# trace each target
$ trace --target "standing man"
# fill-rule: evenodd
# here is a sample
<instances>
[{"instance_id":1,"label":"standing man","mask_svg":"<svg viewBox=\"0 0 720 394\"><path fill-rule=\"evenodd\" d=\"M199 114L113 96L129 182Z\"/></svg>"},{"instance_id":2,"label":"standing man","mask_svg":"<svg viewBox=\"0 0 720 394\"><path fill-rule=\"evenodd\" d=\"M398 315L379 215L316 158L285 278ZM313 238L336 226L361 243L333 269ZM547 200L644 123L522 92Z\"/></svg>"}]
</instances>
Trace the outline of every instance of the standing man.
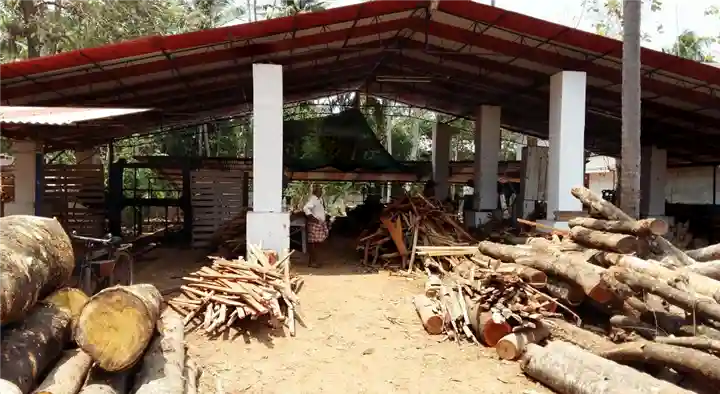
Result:
<instances>
[{"instance_id":1,"label":"standing man","mask_svg":"<svg viewBox=\"0 0 720 394\"><path fill-rule=\"evenodd\" d=\"M316 260L317 254L317 246L328 238L329 230L326 221L326 213L324 203L322 199L322 188L318 185L313 186L312 194L306 204L304 205L303 210L306 216L306 226L308 238L308 243L307 247L309 258L309 267L320 267Z\"/></svg>"}]
</instances>

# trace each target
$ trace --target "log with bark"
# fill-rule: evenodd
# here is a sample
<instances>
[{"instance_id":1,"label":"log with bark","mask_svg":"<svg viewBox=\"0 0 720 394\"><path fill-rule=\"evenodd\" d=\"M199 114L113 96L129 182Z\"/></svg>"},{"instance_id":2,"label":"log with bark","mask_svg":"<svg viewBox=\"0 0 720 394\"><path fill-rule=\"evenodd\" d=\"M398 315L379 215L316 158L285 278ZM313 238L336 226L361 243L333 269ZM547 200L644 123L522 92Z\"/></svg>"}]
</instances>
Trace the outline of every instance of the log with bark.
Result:
<instances>
[{"instance_id":1,"label":"log with bark","mask_svg":"<svg viewBox=\"0 0 720 394\"><path fill-rule=\"evenodd\" d=\"M697 336L687 337L675 337L663 336L654 338L655 342L671 345L686 347L699 350L712 351L720 354L720 340Z\"/></svg>"},{"instance_id":2,"label":"log with bark","mask_svg":"<svg viewBox=\"0 0 720 394\"><path fill-rule=\"evenodd\" d=\"M59 222L54 219L24 215L15 215L0 218L0 287L4 295L0 300L0 326L21 320L39 299L44 298L70 280L75 263L71 241Z\"/></svg>"},{"instance_id":3,"label":"log with bark","mask_svg":"<svg viewBox=\"0 0 720 394\"><path fill-rule=\"evenodd\" d=\"M607 219L612 220L616 220L633 223L637 221L610 202L588 189L583 187L575 187L571 189L571 194L585 205L599 212ZM689 265L697 262L681 251L666 239L659 236L650 237L665 254L675 259L677 265Z\"/></svg>"},{"instance_id":4,"label":"log with bark","mask_svg":"<svg viewBox=\"0 0 720 394\"><path fill-rule=\"evenodd\" d=\"M0 393L7 394L24 394L17 385L12 382L8 381L4 379L0 379Z\"/></svg>"},{"instance_id":5,"label":"log with bark","mask_svg":"<svg viewBox=\"0 0 720 394\"><path fill-rule=\"evenodd\" d=\"M600 355L610 360L622 363L640 362L658 365L671 368L681 372L696 374L713 381L717 384L720 383L720 358L708 354L694 349L660 343L640 341L616 345L610 349L603 351Z\"/></svg>"},{"instance_id":6,"label":"log with bark","mask_svg":"<svg viewBox=\"0 0 720 394\"><path fill-rule=\"evenodd\" d=\"M713 260L720 260L720 243L693 250L689 250L685 252L688 256L692 258L698 262L705 262Z\"/></svg>"},{"instance_id":7,"label":"log with bark","mask_svg":"<svg viewBox=\"0 0 720 394\"><path fill-rule=\"evenodd\" d=\"M544 291L551 296L554 297L570 306L575 306L580 305L585 298L585 294L582 288L577 285L568 283L554 277L548 277Z\"/></svg>"},{"instance_id":8,"label":"log with bark","mask_svg":"<svg viewBox=\"0 0 720 394\"><path fill-rule=\"evenodd\" d=\"M73 313L73 305L67 304L62 304L63 298L50 296L51 302L41 301L21 323L17 323L4 330L0 352L0 362L3 366L0 370L0 379L5 379L15 384L24 393L29 393L41 375L60 355L65 345L70 338L71 317Z\"/></svg>"},{"instance_id":9,"label":"log with bark","mask_svg":"<svg viewBox=\"0 0 720 394\"><path fill-rule=\"evenodd\" d=\"M637 239L633 236L624 234L620 234L598 231L576 226L571 229L570 234L570 238L579 244L587 246L596 249L614 251L620 253L631 253L636 251L638 247Z\"/></svg>"},{"instance_id":10,"label":"log with bark","mask_svg":"<svg viewBox=\"0 0 720 394\"><path fill-rule=\"evenodd\" d=\"M95 360L100 367L107 371L113 372L126 370L134 365L141 357L148 345L154 333L162 299L160 293L152 284L138 284L129 286L117 286L105 289L96 294L90 299L82 310L74 334L76 343Z\"/></svg>"},{"instance_id":11,"label":"log with bark","mask_svg":"<svg viewBox=\"0 0 720 394\"><path fill-rule=\"evenodd\" d=\"M444 319L442 315L440 306L432 301L431 299L424 295L416 295L413 299L413 303L420 318L423 326L430 335L437 335L443 333L444 329Z\"/></svg>"},{"instance_id":12,"label":"log with bark","mask_svg":"<svg viewBox=\"0 0 720 394\"><path fill-rule=\"evenodd\" d=\"M143 357L142 363L136 375L133 390L134 394L176 394L183 393L185 386L185 382L183 377L186 361L184 338L184 325L182 317L172 309L168 308L162 314L158 324L159 335L154 339Z\"/></svg>"},{"instance_id":13,"label":"log with bark","mask_svg":"<svg viewBox=\"0 0 720 394\"><path fill-rule=\"evenodd\" d=\"M85 382L89 371L92 365L92 358L86 353L79 349L65 351L62 357L56 364L54 368L49 372L43 381L33 392L33 394L77 394Z\"/></svg>"},{"instance_id":14,"label":"log with bark","mask_svg":"<svg viewBox=\"0 0 720 394\"><path fill-rule=\"evenodd\" d=\"M686 270L698 274L717 280L720 280L720 260L712 260L714 261L701 262L689 265L690 266L685 267Z\"/></svg>"},{"instance_id":15,"label":"log with bark","mask_svg":"<svg viewBox=\"0 0 720 394\"><path fill-rule=\"evenodd\" d=\"M607 337L596 334L596 333L561 319L553 318L544 320L544 324L550 332L551 339L559 339L572 344L590 352L597 354L603 350L611 348L613 344Z\"/></svg>"},{"instance_id":16,"label":"log with bark","mask_svg":"<svg viewBox=\"0 0 720 394\"><path fill-rule=\"evenodd\" d=\"M498 342L495 346L498 356L502 359L507 360L515 360L521 357L529 344L536 344L545 339L550 335L550 331L544 325L540 324L539 326L533 329L526 329L508 334L498 341Z\"/></svg>"},{"instance_id":17,"label":"log with bark","mask_svg":"<svg viewBox=\"0 0 720 394\"><path fill-rule=\"evenodd\" d=\"M528 375L562 394L691 394L691 392L626 366L614 362L591 353L571 344L560 341L551 341L544 348L534 344L529 344L521 363L522 370Z\"/></svg>"},{"instance_id":18,"label":"log with bark","mask_svg":"<svg viewBox=\"0 0 720 394\"><path fill-rule=\"evenodd\" d=\"M130 382L130 371L112 372L106 371L96 365L91 370L85 385L78 394L128 394Z\"/></svg>"},{"instance_id":19,"label":"log with bark","mask_svg":"<svg viewBox=\"0 0 720 394\"><path fill-rule=\"evenodd\" d=\"M51 303L61 308L63 308L71 315L71 333L75 329L81 312L85 305L89 301L89 297L81 290L76 288L62 288L44 299L45 302Z\"/></svg>"},{"instance_id":20,"label":"log with bark","mask_svg":"<svg viewBox=\"0 0 720 394\"><path fill-rule=\"evenodd\" d=\"M582 227L594 230L612 233L629 234L638 236L659 235L665 235L668 231L668 225L664 220L658 219L643 219L632 222L630 221L596 219L592 218L577 217L568 221L568 226L572 228L577 227Z\"/></svg>"}]
</instances>

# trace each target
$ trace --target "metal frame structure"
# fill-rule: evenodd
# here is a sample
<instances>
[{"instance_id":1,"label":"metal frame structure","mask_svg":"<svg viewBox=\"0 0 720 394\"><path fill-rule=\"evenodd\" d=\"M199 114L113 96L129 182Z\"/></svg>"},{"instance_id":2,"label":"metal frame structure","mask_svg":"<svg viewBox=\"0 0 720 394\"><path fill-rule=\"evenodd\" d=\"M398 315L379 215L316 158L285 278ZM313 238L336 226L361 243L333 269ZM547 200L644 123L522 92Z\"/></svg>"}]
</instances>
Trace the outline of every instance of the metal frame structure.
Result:
<instances>
[{"instance_id":1,"label":"metal frame structure","mask_svg":"<svg viewBox=\"0 0 720 394\"><path fill-rule=\"evenodd\" d=\"M319 12L170 36L153 36L97 48L84 49L52 56L5 64L0 69L2 76L2 102L14 105L75 105L157 107L159 114L139 114L102 133L82 127L60 132L53 128L22 127L7 133L9 137L42 140L48 150L101 144L116 138L163 127L196 124L216 118L249 113L252 108L251 64L259 62L277 63L285 65L285 100L289 103L350 91L358 91L469 119L477 106L485 104L503 106L502 127L543 138L547 136L548 93L550 76L562 70L584 71L588 74L586 148L600 154L619 155L622 42L471 1L437 2L433 7L430 1L374 1ZM667 149L670 165L720 163L720 68L648 49L642 49L643 142Z\"/></svg>"}]
</instances>

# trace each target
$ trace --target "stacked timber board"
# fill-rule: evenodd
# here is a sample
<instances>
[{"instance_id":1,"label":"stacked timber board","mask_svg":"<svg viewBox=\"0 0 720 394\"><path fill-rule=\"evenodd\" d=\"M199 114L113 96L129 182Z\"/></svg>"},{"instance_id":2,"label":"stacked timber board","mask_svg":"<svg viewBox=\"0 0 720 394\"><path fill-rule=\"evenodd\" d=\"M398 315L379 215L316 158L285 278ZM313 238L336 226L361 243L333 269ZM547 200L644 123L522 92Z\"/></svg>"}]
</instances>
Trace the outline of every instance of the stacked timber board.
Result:
<instances>
[{"instance_id":1,"label":"stacked timber board","mask_svg":"<svg viewBox=\"0 0 720 394\"><path fill-rule=\"evenodd\" d=\"M191 180L193 219L192 248L205 248L210 246L213 235L223 222L236 216L242 212L244 204L243 197L243 172L202 169L191 172Z\"/></svg>"},{"instance_id":2,"label":"stacked timber board","mask_svg":"<svg viewBox=\"0 0 720 394\"><path fill-rule=\"evenodd\" d=\"M101 236L104 230L105 190L104 170L102 164L76 164L70 165L58 164L44 166L43 193L43 215L58 218L68 232L76 231L79 235L94 236Z\"/></svg>"}]
</instances>

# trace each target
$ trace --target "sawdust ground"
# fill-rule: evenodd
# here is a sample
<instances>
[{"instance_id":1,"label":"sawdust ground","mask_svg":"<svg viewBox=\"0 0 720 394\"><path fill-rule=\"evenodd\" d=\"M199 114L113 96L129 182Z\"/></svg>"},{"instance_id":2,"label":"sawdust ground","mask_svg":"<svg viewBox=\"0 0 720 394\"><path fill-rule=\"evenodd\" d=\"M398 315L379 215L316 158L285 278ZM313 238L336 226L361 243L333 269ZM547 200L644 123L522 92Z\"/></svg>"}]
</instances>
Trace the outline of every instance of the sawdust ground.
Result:
<instances>
[{"instance_id":1,"label":"sawdust ground","mask_svg":"<svg viewBox=\"0 0 720 394\"><path fill-rule=\"evenodd\" d=\"M293 269L304 277L305 285L300 294L302 310L308 321L309 328L299 327L294 338L258 325L245 334L233 333L236 337L212 339L193 333L187 339L189 352L204 370L200 383L200 394L215 394L220 383L225 394L245 393L282 394L321 393L427 393L440 394L445 393L542 394L552 392L523 376L517 363L498 360L493 349L480 348L467 344L459 345L425 333L412 306L411 297L421 291L424 282L385 273L367 273L358 267L351 240L334 240L320 251L325 267L311 270L299 262ZM149 257L154 261L140 262L135 281L155 283L161 290L177 285L183 275L201 265L197 256L178 250L156 250Z\"/></svg>"}]
</instances>

